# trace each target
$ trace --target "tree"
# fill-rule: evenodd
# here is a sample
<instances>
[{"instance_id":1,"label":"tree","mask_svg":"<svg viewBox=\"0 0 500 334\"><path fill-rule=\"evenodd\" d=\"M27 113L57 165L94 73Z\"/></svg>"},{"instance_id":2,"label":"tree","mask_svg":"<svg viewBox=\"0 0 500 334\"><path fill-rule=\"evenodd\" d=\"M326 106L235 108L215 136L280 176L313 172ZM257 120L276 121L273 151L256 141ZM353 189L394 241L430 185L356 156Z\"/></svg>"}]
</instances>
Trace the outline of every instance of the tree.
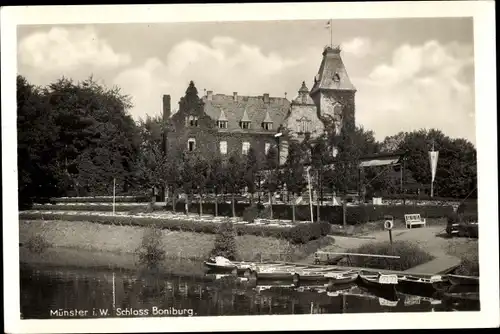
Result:
<instances>
[{"instance_id":1,"label":"tree","mask_svg":"<svg viewBox=\"0 0 500 334\"><path fill-rule=\"evenodd\" d=\"M31 85L23 76L17 76L17 135L18 143L17 147L18 181L18 197L19 209L29 208L33 202L45 202L54 196L63 195L62 178L61 171L55 163L57 153L53 148L53 143L57 142L59 129L55 122L53 113L49 113L49 106L41 88Z\"/></svg>"},{"instance_id":2,"label":"tree","mask_svg":"<svg viewBox=\"0 0 500 334\"><path fill-rule=\"evenodd\" d=\"M121 94L120 89L116 87L111 89L98 84L92 77L76 84L71 80L63 78L51 84L43 90L59 130L58 139L52 147L57 153L56 163L66 176L72 189L77 193L106 194L111 192L113 177L126 189L134 175L135 164L140 142L140 138L135 123L127 112L132 105L128 96Z\"/></svg>"},{"instance_id":3,"label":"tree","mask_svg":"<svg viewBox=\"0 0 500 334\"><path fill-rule=\"evenodd\" d=\"M380 152L383 153L389 153L397 151L400 149L401 145L405 139L406 135L406 133L402 131L392 136L386 136L384 140L380 144Z\"/></svg>"},{"instance_id":4,"label":"tree","mask_svg":"<svg viewBox=\"0 0 500 334\"><path fill-rule=\"evenodd\" d=\"M215 155L210 162L210 169L209 174L208 185L214 190L215 202L215 216L218 216L218 195L223 191L227 174L226 162L222 158L219 153Z\"/></svg>"},{"instance_id":5,"label":"tree","mask_svg":"<svg viewBox=\"0 0 500 334\"><path fill-rule=\"evenodd\" d=\"M235 207L235 194L240 192L241 189L244 185L244 164L243 160L241 156L238 152L234 151L229 158L225 166L226 171L225 172L226 179L225 182L225 189L231 193L232 203L232 214L234 218L236 216Z\"/></svg>"},{"instance_id":6,"label":"tree","mask_svg":"<svg viewBox=\"0 0 500 334\"><path fill-rule=\"evenodd\" d=\"M182 156L182 169L180 173L180 179L181 187L185 195L185 211L186 215L189 215L189 210L190 200L192 197L193 189L196 183L195 180L196 166L197 162L197 158L196 154L189 152L185 152Z\"/></svg>"},{"instance_id":7,"label":"tree","mask_svg":"<svg viewBox=\"0 0 500 334\"><path fill-rule=\"evenodd\" d=\"M244 178L245 184L250 194L250 204L253 204L253 200L256 189L256 180L257 174L260 168L260 165L253 147L250 147L244 160L245 165L244 168Z\"/></svg>"},{"instance_id":8,"label":"tree","mask_svg":"<svg viewBox=\"0 0 500 334\"><path fill-rule=\"evenodd\" d=\"M284 181L287 185L287 189L292 193L292 219L295 223L295 208L296 196L303 192L307 184L304 175L305 170L304 167L304 163L303 159L304 155L304 148L300 143L292 142L289 147L289 151L285 168L284 177Z\"/></svg>"},{"instance_id":9,"label":"tree","mask_svg":"<svg viewBox=\"0 0 500 334\"><path fill-rule=\"evenodd\" d=\"M279 182L279 172L278 168L279 164L279 153L277 147L272 146L269 150L266 156L265 166L266 172L266 178L264 184L265 189L268 191L270 204L270 218L273 219L273 208L272 206L274 193L277 191Z\"/></svg>"},{"instance_id":10,"label":"tree","mask_svg":"<svg viewBox=\"0 0 500 334\"><path fill-rule=\"evenodd\" d=\"M203 207L202 209L203 201L203 194L204 194L210 178L210 169L211 167L209 161L201 155L195 155L193 164L193 183L198 191L199 199L199 215L201 216L203 213Z\"/></svg>"},{"instance_id":11,"label":"tree","mask_svg":"<svg viewBox=\"0 0 500 334\"><path fill-rule=\"evenodd\" d=\"M435 150L439 151L439 157L436 171L435 188L441 197L453 197L462 198L474 193L477 183L477 169L476 150L473 144L464 139L452 139L445 135L439 130L433 129L427 130L423 130L414 131L406 134L404 139L400 145L400 149L408 152L407 167L416 181L422 184L430 184L431 180L431 173L428 154L433 145Z\"/></svg>"},{"instance_id":12,"label":"tree","mask_svg":"<svg viewBox=\"0 0 500 334\"><path fill-rule=\"evenodd\" d=\"M141 144L136 164L136 183L141 190L151 191L151 202L154 202L154 194L152 190L158 187L162 188L166 185L168 180L169 168L167 158L162 146L161 135L161 124L158 119L154 119L149 117L145 120L140 120L138 125L141 140Z\"/></svg>"}]
</instances>

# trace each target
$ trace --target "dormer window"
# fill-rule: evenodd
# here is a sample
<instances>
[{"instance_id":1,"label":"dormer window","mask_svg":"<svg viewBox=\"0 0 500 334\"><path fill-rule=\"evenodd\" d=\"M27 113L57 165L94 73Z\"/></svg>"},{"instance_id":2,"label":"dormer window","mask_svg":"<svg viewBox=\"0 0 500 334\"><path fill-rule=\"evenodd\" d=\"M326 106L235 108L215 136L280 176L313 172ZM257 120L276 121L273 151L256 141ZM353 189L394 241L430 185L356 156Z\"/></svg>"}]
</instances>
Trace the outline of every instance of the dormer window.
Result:
<instances>
[{"instance_id":1,"label":"dormer window","mask_svg":"<svg viewBox=\"0 0 500 334\"><path fill-rule=\"evenodd\" d=\"M227 129L227 123L228 123L227 121L223 121L219 120L218 122L217 120L217 127L220 129Z\"/></svg>"},{"instance_id":2,"label":"dormer window","mask_svg":"<svg viewBox=\"0 0 500 334\"><path fill-rule=\"evenodd\" d=\"M335 82L339 82L340 81L340 77L338 73L336 71L333 77L333 79Z\"/></svg>"},{"instance_id":3,"label":"dormer window","mask_svg":"<svg viewBox=\"0 0 500 334\"><path fill-rule=\"evenodd\" d=\"M240 123L240 127L243 129L249 129L250 127L250 122L248 121L241 121Z\"/></svg>"},{"instance_id":4,"label":"dormer window","mask_svg":"<svg viewBox=\"0 0 500 334\"><path fill-rule=\"evenodd\" d=\"M241 129L249 129L250 127L251 120L248 115L246 108L243 113L243 115L240 121L240 125Z\"/></svg>"},{"instance_id":5,"label":"dormer window","mask_svg":"<svg viewBox=\"0 0 500 334\"><path fill-rule=\"evenodd\" d=\"M273 121L271 117L270 116L269 111L266 111L266 114L264 119L262 123L262 127L266 130L272 130L273 126Z\"/></svg>"},{"instance_id":6,"label":"dormer window","mask_svg":"<svg viewBox=\"0 0 500 334\"><path fill-rule=\"evenodd\" d=\"M273 126L273 123L271 122L263 122L262 127L266 130L272 130Z\"/></svg>"},{"instance_id":7,"label":"dormer window","mask_svg":"<svg viewBox=\"0 0 500 334\"><path fill-rule=\"evenodd\" d=\"M197 127L198 125L198 117L196 116L189 116L188 118L188 122L189 126L193 127Z\"/></svg>"}]
</instances>

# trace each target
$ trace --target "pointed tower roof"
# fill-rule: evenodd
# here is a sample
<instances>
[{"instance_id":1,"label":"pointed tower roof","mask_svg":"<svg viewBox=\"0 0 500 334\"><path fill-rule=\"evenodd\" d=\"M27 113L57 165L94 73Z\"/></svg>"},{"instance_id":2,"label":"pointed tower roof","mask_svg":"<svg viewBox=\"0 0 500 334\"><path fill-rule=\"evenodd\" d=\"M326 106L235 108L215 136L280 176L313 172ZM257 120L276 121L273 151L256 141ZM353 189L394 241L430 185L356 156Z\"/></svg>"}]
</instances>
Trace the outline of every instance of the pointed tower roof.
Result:
<instances>
[{"instance_id":1,"label":"pointed tower roof","mask_svg":"<svg viewBox=\"0 0 500 334\"><path fill-rule=\"evenodd\" d=\"M251 120L248 115L247 110L245 107L244 111L241 121L242 122L251 122Z\"/></svg>"},{"instance_id":2,"label":"pointed tower roof","mask_svg":"<svg viewBox=\"0 0 500 334\"><path fill-rule=\"evenodd\" d=\"M218 121L228 121L228 120L224 111L221 107L220 109L220 114L218 118Z\"/></svg>"},{"instance_id":3,"label":"pointed tower roof","mask_svg":"<svg viewBox=\"0 0 500 334\"><path fill-rule=\"evenodd\" d=\"M309 90L306 85L304 80L302 83L302 85L298 92L301 93L308 93L309 91Z\"/></svg>"},{"instance_id":4,"label":"pointed tower roof","mask_svg":"<svg viewBox=\"0 0 500 334\"><path fill-rule=\"evenodd\" d=\"M345 90L356 91L356 89L350 80L340 54L341 50L339 46L335 47L326 47L322 53L323 57L318 73L314 80L314 85L311 90L311 94L319 90Z\"/></svg>"},{"instance_id":5,"label":"pointed tower roof","mask_svg":"<svg viewBox=\"0 0 500 334\"><path fill-rule=\"evenodd\" d=\"M304 81L303 80L302 85L298 92L298 96L292 101L292 103L297 104L314 104L314 102L310 96L309 95L309 90L306 85Z\"/></svg>"},{"instance_id":6,"label":"pointed tower roof","mask_svg":"<svg viewBox=\"0 0 500 334\"><path fill-rule=\"evenodd\" d=\"M264 118L263 123L273 123L273 121L270 116L269 111L266 111L265 120Z\"/></svg>"}]
</instances>

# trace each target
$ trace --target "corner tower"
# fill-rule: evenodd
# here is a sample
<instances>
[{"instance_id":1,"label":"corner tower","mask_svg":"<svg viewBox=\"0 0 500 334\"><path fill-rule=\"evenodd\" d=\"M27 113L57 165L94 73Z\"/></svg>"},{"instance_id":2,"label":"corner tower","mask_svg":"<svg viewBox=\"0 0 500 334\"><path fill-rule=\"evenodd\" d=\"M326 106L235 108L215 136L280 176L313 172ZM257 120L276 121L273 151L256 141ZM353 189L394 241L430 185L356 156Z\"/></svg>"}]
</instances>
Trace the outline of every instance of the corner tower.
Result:
<instances>
[{"instance_id":1,"label":"corner tower","mask_svg":"<svg viewBox=\"0 0 500 334\"><path fill-rule=\"evenodd\" d=\"M352 130L355 126L355 97L356 89L350 80L340 54L341 50L339 46L332 47L327 46L322 53L323 57L318 73L314 78L314 84L309 94L313 100L316 106L319 118L327 125L333 125L337 134L344 130Z\"/></svg>"}]
</instances>

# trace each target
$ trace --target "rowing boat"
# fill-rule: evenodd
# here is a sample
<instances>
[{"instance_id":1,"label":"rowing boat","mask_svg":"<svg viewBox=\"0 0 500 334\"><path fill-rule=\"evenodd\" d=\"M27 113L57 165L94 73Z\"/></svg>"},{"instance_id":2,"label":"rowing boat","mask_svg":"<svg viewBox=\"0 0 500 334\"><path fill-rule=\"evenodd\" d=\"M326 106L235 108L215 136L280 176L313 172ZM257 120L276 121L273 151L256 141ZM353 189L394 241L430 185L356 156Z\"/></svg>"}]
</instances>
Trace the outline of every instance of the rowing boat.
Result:
<instances>
[{"instance_id":1,"label":"rowing boat","mask_svg":"<svg viewBox=\"0 0 500 334\"><path fill-rule=\"evenodd\" d=\"M413 295L427 297L431 297L439 290L439 286L443 281L442 277L437 275L429 278L420 277L408 275L398 277L398 283L395 289L400 292L407 293Z\"/></svg>"},{"instance_id":2,"label":"rowing boat","mask_svg":"<svg viewBox=\"0 0 500 334\"><path fill-rule=\"evenodd\" d=\"M479 285L479 277L466 276L458 275L451 275L451 274L446 276L449 281L452 285Z\"/></svg>"},{"instance_id":3,"label":"rowing boat","mask_svg":"<svg viewBox=\"0 0 500 334\"><path fill-rule=\"evenodd\" d=\"M385 275L380 273L374 274L362 272L358 274L357 281L359 287L367 290L377 296L389 300L397 300L397 295L395 287L398 283L397 275Z\"/></svg>"}]
</instances>

